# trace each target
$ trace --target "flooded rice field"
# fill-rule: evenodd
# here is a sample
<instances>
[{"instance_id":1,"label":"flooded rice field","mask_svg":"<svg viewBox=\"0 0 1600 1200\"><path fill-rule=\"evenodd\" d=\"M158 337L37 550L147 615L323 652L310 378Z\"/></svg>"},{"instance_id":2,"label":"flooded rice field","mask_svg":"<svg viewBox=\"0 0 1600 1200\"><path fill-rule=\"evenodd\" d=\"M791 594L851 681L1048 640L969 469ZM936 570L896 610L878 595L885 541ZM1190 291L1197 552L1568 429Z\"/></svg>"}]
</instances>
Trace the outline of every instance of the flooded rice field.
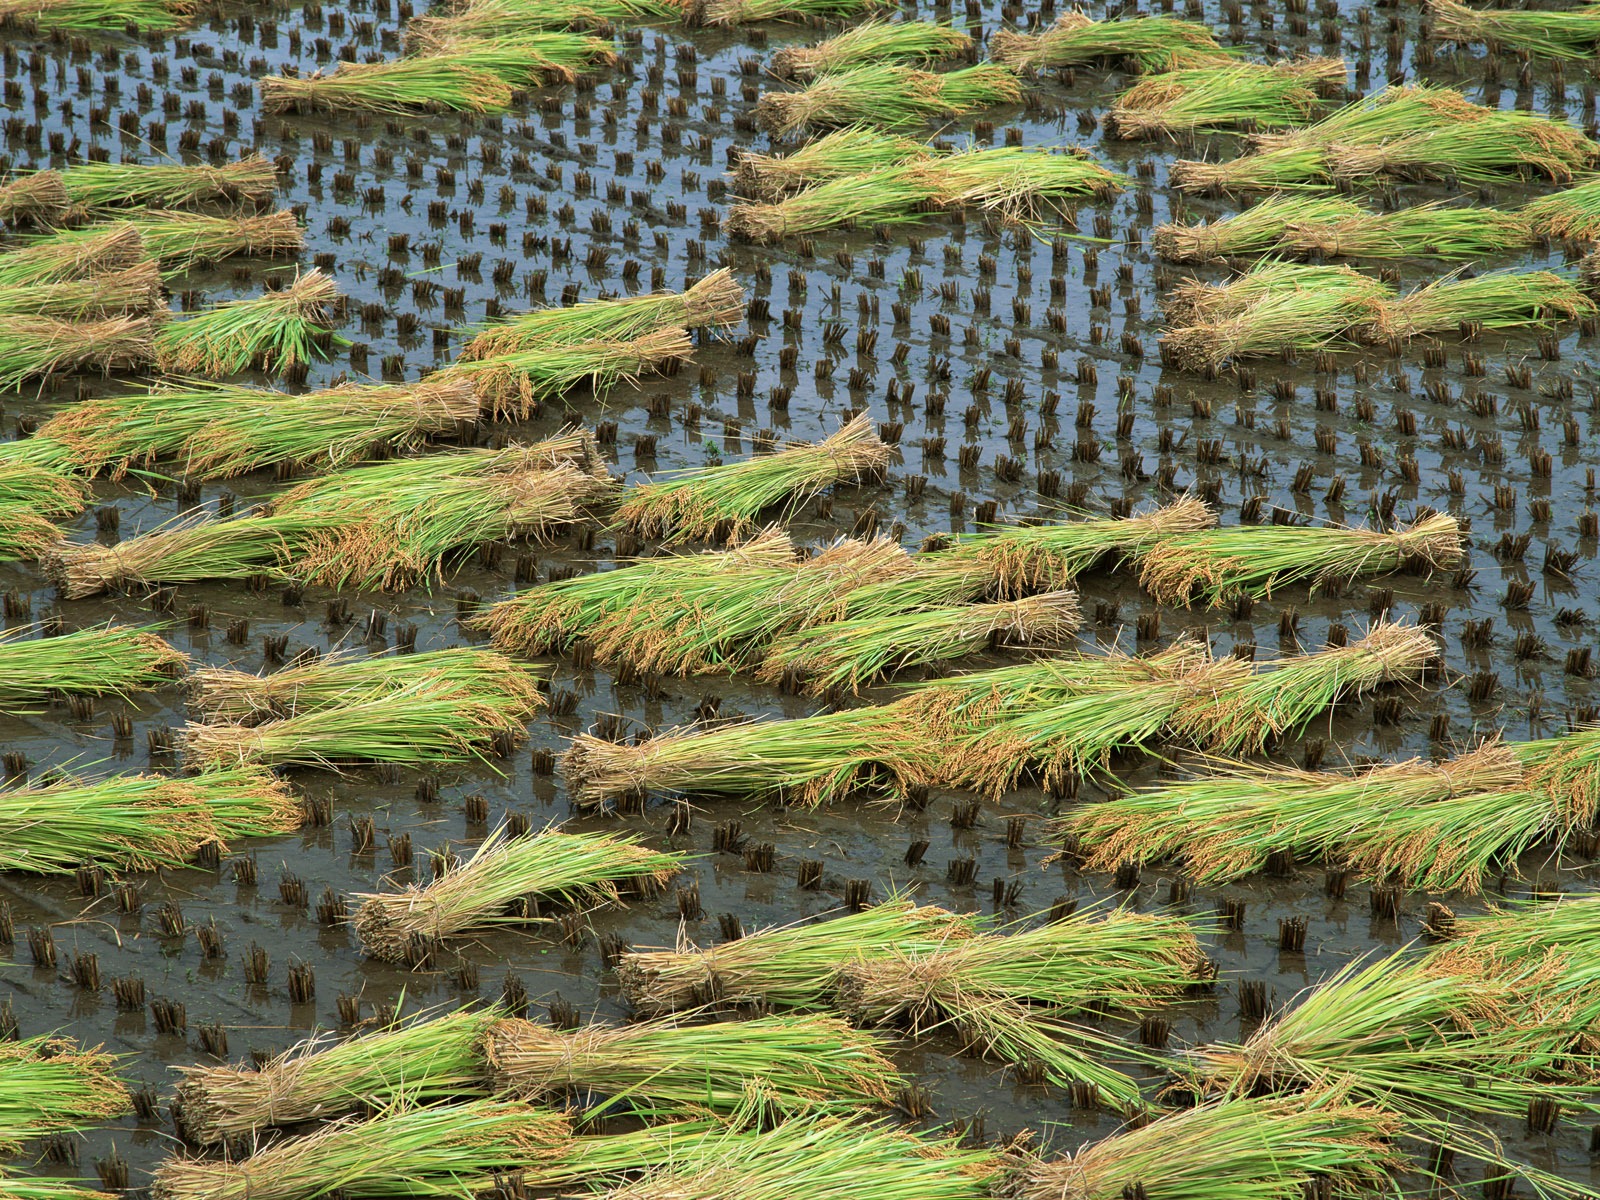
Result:
<instances>
[{"instance_id":1,"label":"flooded rice field","mask_svg":"<svg viewBox=\"0 0 1600 1200\"><path fill-rule=\"evenodd\" d=\"M1599 318L1580 264L1600 226L1557 237L1522 213L1599 165L1592 59L1444 41L1445 6L1166 1L1245 63L1342 56L1292 129L1391 85L1451 87L1473 105L1565 123L1570 145L1531 125L1400 164L1338 157L1361 138L1340 134L1283 194L1376 212L1500 210L1447 254L1445 225L1355 258L1306 211L1246 249L1170 262L1155 231L1244 213L1262 189L1193 185L1209 165L1270 153L1241 124L1123 139L1105 119L1126 88L1166 67L1112 37L1077 66L1026 60L1056 7L908 2L875 15L965 30L943 71L1021 55L955 116L929 107L892 121L864 89L830 115L760 99L807 88L791 54L864 21L849 3L781 20L673 20L665 4L575 25L600 38L577 69L495 71L457 65L415 91L326 98L293 85L336 68L462 51L457 36L515 39L573 6L462 4L419 34L411 0L216 7L100 6L0 3L6 178L87 163L266 163L248 194L206 196L199 211L293 223L193 252L123 193L34 212L0 192L0 356L5 426L0 680L6 802L82 778L240 769L291 815L142 865L111 851L110 811L4 818L0 982L6 1033L104 1047L132 1098L30 1124L40 1084L0 1063L1 1196L49 1184L162 1195L516 1194L972 1196L1320 1195L1403 1186L1499 1196L1595 1193L1600 941L1594 923L1599 755L1578 739L1595 721ZM205 1138L178 1069L262 1064L311 1037L381 1036L397 1020L490 1005L566 1030L688 1010L728 1031L666 1072L704 1078L752 1020L808 1011L852 1018L900 1073L883 1095L852 1100L838 1157L760 1145L791 1097L758 1066L738 1107L588 1077L571 1047L559 1088L527 1096L569 1113L562 1128L430 1166L381 1133L344 1169L295 1140L423 1103L488 1104L485 1082L430 1087L426 1055L406 1049L325 1104ZM43 276L7 272L47 229L130 217L170 319L74 359L6 285L44 292ZM641 883L606 868L546 886L537 871L445 934L362 927L367 897L459 878L470 856L556 827L679 856ZM789 1005L730 967L663 1001L629 950L720 946L802 920L895 910L908 897L1002 931L846 936L791 965L809 999ZM864 173L855 223L752 208L801 191L740 164L874 123L918 146ZM381 689L367 676L267 697L209 669L265 674L462 648L534 666L487 717L474 690ZM548 330L497 348L473 339L525 311L686 289L726 268L721 308L584 339ZM162 382L206 409L198 374L290 394L391 384L403 415L337 427L222 392L200 420L116 403ZM745 513L732 491L648 507L640 487L830 439L819 464ZM25 645L110 626L154 627L183 659L74 686L71 657L35 664ZM945 150L1077 147L1102 172L1036 196L1009 176L961 200ZM322 285L301 329L275 343L168 336L214 305ZM817 684L771 649L846 618L889 647L855 688ZM1050 592L1056 618L993 616L958 635L896 592L966 563L984 577L959 601L997 606ZM702 550L721 557L621 597L602 617L537 607L588 575ZM676 1151L704 1169L670 1192L672 1156L585 1146L710 1113L752 1140ZM1272 1132L1326 1104L1352 1124L1264 1167L1212 1130ZM1505 269L1538 273L1543 296L1407 305L1419 288ZM1012 968L929 958L968 941L1060 929L1062 944ZM472 449L514 482L427 507L452 484L406 465ZM1192 1114L1185 1163L1079 1148ZM1218 287L1261 261L1313 307L1236 308ZM865 1145L881 1117L938 1138L939 1179ZM1499 909L1528 937L1552 929L1537 968L1460 930ZM1278 549L1320 525L1395 531L1415 523L1435 540ZM914 680L1002 669L954 716ZM1345 989L1293 1039L1259 1040L1330 980ZM1018 683L1017 664L1083 656L1085 681ZM28 499L30 469L83 481L58 509ZM1224 565L1205 559L1210 523L1255 530ZM1081 546L1026 530L1146 522ZM481 113L415 103L466 84L488 88ZM214 469L230 409L257 454ZM491 605L526 598L548 626L524 638ZM210 686L248 691L241 720L206 712ZM1234 793L1132 797L1230 773ZM199 547L193 532L255 520L254 538ZM1161 962L1140 960L1134 930L1165 930ZM1251 687L1312 661L1301 692ZM742 720L805 720L755 744ZM827 1080L848 1051L805 1042ZM1369 995L1349 973L1381 961ZM1095 23L1140 15L1094 4ZM718 569L751 583L702 588Z\"/></svg>"}]
</instances>

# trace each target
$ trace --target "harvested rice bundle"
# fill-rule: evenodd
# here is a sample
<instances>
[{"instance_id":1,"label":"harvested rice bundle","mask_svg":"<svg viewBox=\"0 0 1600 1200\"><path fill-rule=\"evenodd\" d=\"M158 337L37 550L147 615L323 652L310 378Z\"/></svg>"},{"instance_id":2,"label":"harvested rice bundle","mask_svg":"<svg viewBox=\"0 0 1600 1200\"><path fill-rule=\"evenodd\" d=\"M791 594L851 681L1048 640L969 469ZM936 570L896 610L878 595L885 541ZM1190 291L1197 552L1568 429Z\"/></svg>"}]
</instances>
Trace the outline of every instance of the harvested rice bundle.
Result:
<instances>
[{"instance_id":1,"label":"harvested rice bundle","mask_svg":"<svg viewBox=\"0 0 1600 1200\"><path fill-rule=\"evenodd\" d=\"M1600 815L1600 728L1591 727L1570 732L1562 736L1515 744L1514 748L1525 768L1527 786L1545 793L1556 806L1566 827L1576 829L1595 825Z\"/></svg>"},{"instance_id":2,"label":"harvested rice bundle","mask_svg":"<svg viewBox=\"0 0 1600 1200\"><path fill-rule=\"evenodd\" d=\"M1105 201L1124 189L1127 178L1096 163L1080 148L1068 148L1063 152L1029 147L1011 146L985 149L973 149L933 159L912 167L935 182L938 202L945 207L975 208L995 213L1008 223L1027 225L1049 218L1071 224L1075 209L1086 200Z\"/></svg>"},{"instance_id":3,"label":"harvested rice bundle","mask_svg":"<svg viewBox=\"0 0 1600 1200\"><path fill-rule=\"evenodd\" d=\"M1009 601L938 608L825 623L801 629L775 639L762 658L755 678L764 683L799 680L807 692L820 693L836 689L851 692L897 671L951 661L995 646L1063 647L1073 641L1082 622L1077 593L1068 589Z\"/></svg>"},{"instance_id":4,"label":"harvested rice bundle","mask_svg":"<svg viewBox=\"0 0 1600 1200\"><path fill-rule=\"evenodd\" d=\"M627 838L568 833L550 827L534 836L514 837L502 826L483 840L471 858L428 885L411 885L397 892L358 894L362 904L351 919L366 951L387 961L418 960L430 947L449 938L509 925L520 926L538 922L540 905L591 906L617 899L624 889L646 895L657 893L683 866L681 854L652 851Z\"/></svg>"},{"instance_id":5,"label":"harvested rice bundle","mask_svg":"<svg viewBox=\"0 0 1600 1200\"><path fill-rule=\"evenodd\" d=\"M494 1008L461 1010L397 1025L350 1039L310 1038L260 1066L180 1066L177 1102L186 1139L204 1146L259 1138L274 1128L352 1115L401 1104L419 1105L479 1096L489 1091L483 1038L502 1014Z\"/></svg>"},{"instance_id":6,"label":"harvested rice bundle","mask_svg":"<svg viewBox=\"0 0 1600 1200\"><path fill-rule=\"evenodd\" d=\"M1592 4L1566 11L1476 10L1454 0L1428 0L1426 7L1434 35L1442 41L1460 44L1485 44L1496 50L1562 59L1590 58L1600 37L1600 7Z\"/></svg>"},{"instance_id":7,"label":"harvested rice bundle","mask_svg":"<svg viewBox=\"0 0 1600 1200\"><path fill-rule=\"evenodd\" d=\"M930 68L944 60L966 58L976 50L970 34L941 23L912 20L868 20L815 45L780 49L770 60L767 72L779 79L808 79L861 66L892 63Z\"/></svg>"},{"instance_id":8,"label":"harvested rice bundle","mask_svg":"<svg viewBox=\"0 0 1600 1200\"><path fill-rule=\"evenodd\" d=\"M31 224L56 225L66 220L71 213L71 202L61 172L54 169L45 169L16 177L0 186L0 224L12 227Z\"/></svg>"},{"instance_id":9,"label":"harvested rice bundle","mask_svg":"<svg viewBox=\"0 0 1600 1200\"><path fill-rule=\"evenodd\" d=\"M20 1142L32 1137L66 1132L121 1116L132 1108L131 1097L117 1073L117 1058L99 1049L81 1049L77 1043L65 1038L38 1037L21 1041L0 1042L0 1153L8 1156L20 1153Z\"/></svg>"},{"instance_id":10,"label":"harvested rice bundle","mask_svg":"<svg viewBox=\"0 0 1600 1200\"><path fill-rule=\"evenodd\" d=\"M849 18L871 13L888 6L885 0L680 0L683 20L690 25L731 26L768 20L815 21L832 18Z\"/></svg>"},{"instance_id":11,"label":"harvested rice bundle","mask_svg":"<svg viewBox=\"0 0 1600 1200\"><path fill-rule=\"evenodd\" d=\"M65 464L52 463L48 465L0 452L0 559L35 559L45 554L60 541L61 531L49 518L71 516L83 510L91 493L86 481L68 474ZM35 449L30 444L38 439L29 438L19 442L5 443L5 448L16 447Z\"/></svg>"},{"instance_id":12,"label":"harvested rice bundle","mask_svg":"<svg viewBox=\"0 0 1600 1200\"><path fill-rule=\"evenodd\" d=\"M447 437L476 422L480 414L476 391L467 379L431 379L396 385L349 385L296 395L240 385L189 381L161 385L145 391L92 399L63 410L40 427L34 438L61 442L71 465L87 474L109 473L114 480L163 460L172 460L183 476L205 479L227 478L288 462L302 468L334 469L378 456L376 446L398 453L422 449L432 437Z\"/></svg>"},{"instance_id":13,"label":"harvested rice bundle","mask_svg":"<svg viewBox=\"0 0 1600 1200\"><path fill-rule=\"evenodd\" d=\"M84 32L123 32L131 28L159 32L175 30L187 25L200 6L188 0L118 0L113 5L100 0L0 0L0 29L14 28Z\"/></svg>"},{"instance_id":14,"label":"harvested rice bundle","mask_svg":"<svg viewBox=\"0 0 1600 1200\"><path fill-rule=\"evenodd\" d=\"M888 129L914 129L931 120L946 121L1002 105L1019 103L1023 95L1020 80L1010 69L994 64L982 64L946 73L929 72L891 64L871 64L820 76L799 92L764 93L756 107L756 119L763 129L781 137L810 129L863 125Z\"/></svg>"},{"instance_id":15,"label":"harvested rice bundle","mask_svg":"<svg viewBox=\"0 0 1600 1200\"><path fill-rule=\"evenodd\" d=\"M478 392L481 404L490 415L505 419L525 419L538 414L543 404L561 397L582 386L590 387L597 399L619 383L635 383L645 374L692 355L693 347L684 328L664 328L624 341L592 340L569 345L535 345L486 358L464 359L433 375L434 379L469 378Z\"/></svg>"},{"instance_id":16,"label":"harvested rice bundle","mask_svg":"<svg viewBox=\"0 0 1600 1200\"><path fill-rule=\"evenodd\" d=\"M1559 241L1593 241L1600 237L1600 177L1591 177L1571 187L1529 201L1516 210L1516 216L1530 225L1535 234Z\"/></svg>"},{"instance_id":17,"label":"harvested rice bundle","mask_svg":"<svg viewBox=\"0 0 1600 1200\"><path fill-rule=\"evenodd\" d=\"M154 361L158 326L150 317L121 315L96 321L71 321L52 318L6 314L0 321L0 391L16 388L25 381L50 374L136 370Z\"/></svg>"},{"instance_id":18,"label":"harvested rice bundle","mask_svg":"<svg viewBox=\"0 0 1600 1200\"><path fill-rule=\"evenodd\" d=\"M975 935L979 918L931 906L919 906L897 895L878 905L826 919L756 930L739 939L703 948L684 943L677 948L624 951L616 965L617 980L624 996L640 1016L651 1017L712 1004L730 1007L763 1004L782 1009L815 1009L828 1006L833 999L838 971L850 964L895 955L928 953Z\"/></svg>"},{"instance_id":19,"label":"harvested rice bundle","mask_svg":"<svg viewBox=\"0 0 1600 1200\"><path fill-rule=\"evenodd\" d=\"M1134 139L1248 125L1262 129L1302 124L1314 117L1329 96L1343 93L1347 68L1340 58L1313 58L1271 63L1240 62L1178 69L1146 78L1123 93L1106 117L1107 127L1119 138Z\"/></svg>"},{"instance_id":20,"label":"harvested rice bundle","mask_svg":"<svg viewBox=\"0 0 1600 1200\"><path fill-rule=\"evenodd\" d=\"M69 876L87 862L118 871L145 871L182 868L202 849L212 845L226 853L231 839L281 835L299 829L303 818L302 802L269 773L252 768L180 778L158 775L112 776L94 781L62 776L48 783L7 790L0 811L0 870Z\"/></svg>"},{"instance_id":21,"label":"harvested rice bundle","mask_svg":"<svg viewBox=\"0 0 1600 1200\"><path fill-rule=\"evenodd\" d=\"M497 1094L557 1106L570 1091L623 1099L632 1108L655 1108L678 1115L739 1113L755 1106L768 1115L831 1111L849 1115L864 1106L888 1105L904 1084L897 1069L883 1053L876 1038L833 1017L793 1014L686 1027L670 1020L628 1025L591 1024L569 1032L514 1018L497 1022L487 1031L486 1054Z\"/></svg>"},{"instance_id":22,"label":"harvested rice bundle","mask_svg":"<svg viewBox=\"0 0 1600 1200\"><path fill-rule=\"evenodd\" d=\"M336 340L331 329L331 304L338 298L335 282L317 268L298 276L286 287L268 290L259 297L220 304L166 326L156 336L157 361L163 371L215 376L236 374L252 368L276 375L293 366L326 360Z\"/></svg>"},{"instance_id":23,"label":"harvested rice bundle","mask_svg":"<svg viewBox=\"0 0 1600 1200\"><path fill-rule=\"evenodd\" d=\"M1203 597L1210 607L1222 607L1241 594L1264 599L1289 583L1309 582L1313 594L1327 586L1348 583L1362 577L1402 570L1448 570L1460 564L1466 549L1465 536L1453 515L1433 513L1391 531L1345 526L1237 526L1172 536L1151 547L1142 557L1140 583L1160 604L1183 605Z\"/></svg>"},{"instance_id":24,"label":"harvested rice bundle","mask_svg":"<svg viewBox=\"0 0 1600 1200\"><path fill-rule=\"evenodd\" d=\"M831 1200L836 1197L870 1195L876 1200L986 1200L1001 1163L994 1150L965 1148L957 1137L938 1139L897 1129L886 1123L864 1123L823 1116L785 1121L769 1129L728 1132L718 1139L692 1139L672 1161L650 1171L637 1181L619 1184L596 1194L604 1200L723 1200L736 1196L743 1200Z\"/></svg>"},{"instance_id":25,"label":"harvested rice bundle","mask_svg":"<svg viewBox=\"0 0 1600 1200\"><path fill-rule=\"evenodd\" d=\"M639 296L589 301L565 307L549 307L501 320L485 328L461 351L460 360L470 361L547 348L578 347L593 341L620 343L666 329L732 326L742 318L745 300L743 289L727 268L721 268L680 293L659 292Z\"/></svg>"},{"instance_id":26,"label":"harvested rice bundle","mask_svg":"<svg viewBox=\"0 0 1600 1200\"><path fill-rule=\"evenodd\" d=\"M837 130L780 156L744 151L739 154L732 173L736 190L744 196L771 201L814 184L932 158L934 152L918 140L861 126Z\"/></svg>"},{"instance_id":27,"label":"harvested rice bundle","mask_svg":"<svg viewBox=\"0 0 1600 1200\"><path fill-rule=\"evenodd\" d=\"M96 275L134 269L147 259L140 231L129 224L119 224L60 234L27 243L0 254L0 287L28 287L82 279Z\"/></svg>"},{"instance_id":28,"label":"harvested rice bundle","mask_svg":"<svg viewBox=\"0 0 1600 1200\"><path fill-rule=\"evenodd\" d=\"M472 0L443 15L431 11L405 23L408 53L425 53L456 38L513 36L543 30L591 30L604 33L614 26L678 20L682 12L675 0Z\"/></svg>"},{"instance_id":29,"label":"harvested rice bundle","mask_svg":"<svg viewBox=\"0 0 1600 1200\"><path fill-rule=\"evenodd\" d=\"M426 682L431 688L454 692L465 698L494 696L528 719L546 707L534 669L494 653L465 646L416 654L368 656L347 652L330 654L308 663L261 675L226 668L204 667L189 676L193 707L204 720L225 723L256 724L339 707L359 698L389 693Z\"/></svg>"},{"instance_id":30,"label":"harvested rice bundle","mask_svg":"<svg viewBox=\"0 0 1600 1200\"><path fill-rule=\"evenodd\" d=\"M1062 14L1051 27L1038 35L999 30L989 39L989 58L1016 70L1030 73L1096 63L1126 64L1129 69L1147 73L1170 71L1186 67L1225 64L1233 60L1204 25L1165 16L1144 16L1097 22L1079 10Z\"/></svg>"},{"instance_id":31,"label":"harvested rice bundle","mask_svg":"<svg viewBox=\"0 0 1600 1200\"><path fill-rule=\"evenodd\" d=\"M1394 1147L1400 1131L1398 1120L1378 1107L1353 1103L1338 1089L1322 1087L1291 1096L1232 1097L1173 1112L1092 1142L1063 1159L1025 1159L1013 1195L1020 1200L1117 1200L1145 1189L1153 1196L1224 1196L1268 1200L1297 1200L1329 1181L1336 1195L1380 1194L1392 1187L1390 1176L1406 1164Z\"/></svg>"},{"instance_id":32,"label":"harvested rice bundle","mask_svg":"<svg viewBox=\"0 0 1600 1200\"><path fill-rule=\"evenodd\" d=\"M559 1114L512 1102L480 1100L429 1107L397 1107L369 1118L348 1117L307 1136L280 1141L237 1162L171 1156L154 1173L150 1192L158 1200L299 1200L339 1193L354 1197L412 1196L458 1196L491 1188L495 1176L553 1158L569 1145L570 1124Z\"/></svg>"},{"instance_id":33,"label":"harvested rice bundle","mask_svg":"<svg viewBox=\"0 0 1600 1200\"><path fill-rule=\"evenodd\" d=\"M70 1181L51 1178L8 1176L0 1172L0 1200L114 1200L113 1194L83 1187Z\"/></svg>"},{"instance_id":34,"label":"harvested rice bundle","mask_svg":"<svg viewBox=\"0 0 1600 1200\"><path fill-rule=\"evenodd\" d=\"M1466 325L1498 330L1548 325L1554 322L1594 316L1600 309L1575 281L1549 271L1509 271L1488 273L1468 278L1452 276L1437 280L1381 305L1365 335L1376 341L1455 331Z\"/></svg>"},{"instance_id":35,"label":"harvested rice bundle","mask_svg":"<svg viewBox=\"0 0 1600 1200\"><path fill-rule=\"evenodd\" d=\"M1336 703L1354 698L1383 685L1414 681L1436 664L1439 649L1424 628L1381 620L1356 642L1296 659L1284 660L1270 669L1254 671L1209 695L1196 697L1173 720L1173 734L1210 753L1233 756L1260 752L1272 741L1302 727Z\"/></svg>"},{"instance_id":36,"label":"harvested rice bundle","mask_svg":"<svg viewBox=\"0 0 1600 1200\"><path fill-rule=\"evenodd\" d=\"M453 63L461 70L469 72L481 70L496 75L518 93L549 84L574 81L594 67L614 64L618 57L609 39L559 31L520 32L508 37L503 31L486 38L464 37L441 43L430 52L430 57Z\"/></svg>"},{"instance_id":37,"label":"harvested rice bundle","mask_svg":"<svg viewBox=\"0 0 1600 1200\"><path fill-rule=\"evenodd\" d=\"M731 236L757 242L773 242L784 238L855 225L889 225L922 221L939 207L941 191L937 181L917 169L916 163L904 163L826 179L793 195L767 202L750 200L734 202L726 225Z\"/></svg>"},{"instance_id":38,"label":"harvested rice bundle","mask_svg":"<svg viewBox=\"0 0 1600 1200\"><path fill-rule=\"evenodd\" d=\"M14 714L30 711L22 705L45 698L51 693L126 696L133 692L158 688L168 684L189 666L189 657L149 630L110 625L52 637L34 637L34 628L18 628L0 632L0 711Z\"/></svg>"},{"instance_id":39,"label":"harvested rice bundle","mask_svg":"<svg viewBox=\"0 0 1600 1200\"><path fill-rule=\"evenodd\" d=\"M159 262L168 275L182 275L196 268L236 256L283 257L297 255L305 249L303 230L293 211L285 209L259 215L225 216L153 210L130 213L121 219L133 224L140 234L145 251ZM88 236L98 227L90 226L81 233Z\"/></svg>"},{"instance_id":40,"label":"harvested rice bundle","mask_svg":"<svg viewBox=\"0 0 1600 1200\"><path fill-rule=\"evenodd\" d=\"M861 413L819 444L796 444L778 453L731 464L681 473L671 478L634 487L626 493L617 511L617 524L647 537L676 542L729 536L753 529L762 513L781 504L784 520L824 490L838 483L854 483L881 475L892 453L880 439L868 416Z\"/></svg>"},{"instance_id":41,"label":"harvested rice bundle","mask_svg":"<svg viewBox=\"0 0 1600 1200\"><path fill-rule=\"evenodd\" d=\"M332 74L314 73L308 76L266 76L258 82L263 110L270 113L296 113L368 111L408 117L419 111L489 113L508 111L514 98L513 88L495 73L481 69L467 69L448 57L434 54L374 63L340 63Z\"/></svg>"},{"instance_id":42,"label":"harvested rice bundle","mask_svg":"<svg viewBox=\"0 0 1600 1200\"><path fill-rule=\"evenodd\" d=\"M1237 214L1211 221L1192 224L1170 223L1157 226L1152 235L1153 246L1163 259L1180 262L1217 262L1233 257L1263 256L1285 251L1285 243L1299 227L1319 228L1362 215L1367 210L1343 197L1281 195L1268 197Z\"/></svg>"},{"instance_id":43,"label":"harvested rice bundle","mask_svg":"<svg viewBox=\"0 0 1600 1200\"><path fill-rule=\"evenodd\" d=\"M36 317L47 317L69 322L103 320L116 317L147 316L162 306L161 275L153 261L123 270L56 282L0 287L0 312L8 321Z\"/></svg>"},{"instance_id":44,"label":"harvested rice bundle","mask_svg":"<svg viewBox=\"0 0 1600 1200\"><path fill-rule=\"evenodd\" d=\"M87 162L70 167L59 173L70 204L88 212L115 207L186 208L209 204L252 206L269 203L278 185L273 163L258 153L235 162L218 165L165 163L153 164Z\"/></svg>"}]
</instances>

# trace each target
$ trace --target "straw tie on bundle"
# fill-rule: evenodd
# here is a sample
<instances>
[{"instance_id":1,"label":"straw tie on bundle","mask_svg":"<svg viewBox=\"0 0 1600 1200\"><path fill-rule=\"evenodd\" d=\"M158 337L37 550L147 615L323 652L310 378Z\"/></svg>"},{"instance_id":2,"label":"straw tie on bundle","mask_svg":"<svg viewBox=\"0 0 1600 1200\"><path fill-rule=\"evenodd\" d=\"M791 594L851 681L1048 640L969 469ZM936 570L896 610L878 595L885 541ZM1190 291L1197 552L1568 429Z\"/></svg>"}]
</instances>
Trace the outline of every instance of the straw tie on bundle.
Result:
<instances>
[{"instance_id":1,"label":"straw tie on bundle","mask_svg":"<svg viewBox=\"0 0 1600 1200\"><path fill-rule=\"evenodd\" d=\"M757 104L756 119L764 129L780 137L808 129L860 125L889 129L911 129L931 120L949 120L997 106L1020 103L1023 95L1020 80L1009 68L994 64L982 64L946 73L924 71L905 66L874 63L822 75L800 92L765 93Z\"/></svg>"},{"instance_id":2,"label":"straw tie on bundle","mask_svg":"<svg viewBox=\"0 0 1600 1200\"><path fill-rule=\"evenodd\" d=\"M85 1050L69 1038L37 1037L28 1040L0 1042L0 1155L10 1156L20 1153L20 1143L29 1138L72 1131L121 1116L132 1109L132 1098L117 1072L117 1059L97 1047Z\"/></svg>"},{"instance_id":3,"label":"straw tie on bundle","mask_svg":"<svg viewBox=\"0 0 1600 1200\"><path fill-rule=\"evenodd\" d=\"M807 79L859 66L890 63L930 67L944 60L970 57L976 47L970 34L941 23L912 20L868 20L813 46L780 48L768 62L767 72L777 79Z\"/></svg>"},{"instance_id":4,"label":"straw tie on bundle","mask_svg":"<svg viewBox=\"0 0 1600 1200\"><path fill-rule=\"evenodd\" d=\"M1328 96L1342 94L1346 77L1346 63L1337 58L1308 58L1267 64L1245 62L1179 69L1145 78L1122 94L1106 118L1107 127L1119 138L1132 139L1246 125L1265 129L1310 121Z\"/></svg>"},{"instance_id":5,"label":"straw tie on bundle","mask_svg":"<svg viewBox=\"0 0 1600 1200\"><path fill-rule=\"evenodd\" d=\"M1145 72L1163 72L1188 67L1224 64L1234 61L1204 25L1165 16L1138 16L1128 19L1096 21L1079 10L1062 14L1051 27L1039 34L1026 34L1000 29L989 40L989 58L1019 71L1031 73L1098 62L1126 64L1130 69Z\"/></svg>"}]
</instances>

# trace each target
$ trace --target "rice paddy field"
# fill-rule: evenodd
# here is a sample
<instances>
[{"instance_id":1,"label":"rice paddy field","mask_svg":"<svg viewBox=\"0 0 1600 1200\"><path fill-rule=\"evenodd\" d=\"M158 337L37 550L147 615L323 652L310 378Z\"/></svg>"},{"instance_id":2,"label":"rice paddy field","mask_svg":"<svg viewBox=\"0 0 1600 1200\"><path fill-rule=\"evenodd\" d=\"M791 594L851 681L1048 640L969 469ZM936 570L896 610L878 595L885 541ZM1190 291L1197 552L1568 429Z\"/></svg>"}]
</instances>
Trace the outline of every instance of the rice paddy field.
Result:
<instances>
[{"instance_id":1,"label":"rice paddy field","mask_svg":"<svg viewBox=\"0 0 1600 1200\"><path fill-rule=\"evenodd\" d=\"M1600 1196L1600 387L1600 169L1593 9L1305 0L1161 0L1148 8L935 0L310 0L303 4L0 0L0 1161L0 1200L497 1197L1276 1200L1357 1195Z\"/></svg>"}]
</instances>

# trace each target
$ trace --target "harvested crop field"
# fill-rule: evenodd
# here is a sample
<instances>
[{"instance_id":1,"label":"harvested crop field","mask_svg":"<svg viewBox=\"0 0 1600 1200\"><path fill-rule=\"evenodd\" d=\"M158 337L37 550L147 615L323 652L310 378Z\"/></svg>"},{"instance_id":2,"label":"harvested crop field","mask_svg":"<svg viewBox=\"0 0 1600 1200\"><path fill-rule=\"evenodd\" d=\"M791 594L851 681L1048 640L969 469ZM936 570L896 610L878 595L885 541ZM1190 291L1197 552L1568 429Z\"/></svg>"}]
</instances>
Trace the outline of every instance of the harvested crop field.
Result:
<instances>
[{"instance_id":1,"label":"harvested crop field","mask_svg":"<svg viewBox=\"0 0 1600 1200\"><path fill-rule=\"evenodd\" d=\"M344 0L245 7L223 0L0 0L0 768L0 1200L252 1200L413 1196L955 1200L1600 1194L1600 386L1600 169L1592 11L1335 0L1162 0L1150 8L905 0Z\"/></svg>"}]
</instances>

